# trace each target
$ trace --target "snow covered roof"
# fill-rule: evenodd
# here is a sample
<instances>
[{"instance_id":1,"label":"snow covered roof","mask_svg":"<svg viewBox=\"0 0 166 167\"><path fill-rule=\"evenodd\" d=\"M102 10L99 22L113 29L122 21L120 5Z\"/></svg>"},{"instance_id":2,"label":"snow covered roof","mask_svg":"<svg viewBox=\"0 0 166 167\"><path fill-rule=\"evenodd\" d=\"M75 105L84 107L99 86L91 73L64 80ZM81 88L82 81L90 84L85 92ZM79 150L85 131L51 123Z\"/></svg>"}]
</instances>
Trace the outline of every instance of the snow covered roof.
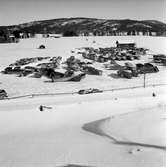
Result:
<instances>
[{"instance_id":1,"label":"snow covered roof","mask_svg":"<svg viewBox=\"0 0 166 167\"><path fill-rule=\"evenodd\" d=\"M134 67L134 65L132 63L128 62L127 63L126 61L125 66L130 67Z\"/></svg>"},{"instance_id":2,"label":"snow covered roof","mask_svg":"<svg viewBox=\"0 0 166 167\"><path fill-rule=\"evenodd\" d=\"M61 68L59 69L54 70L57 72L64 73L67 71L67 70Z\"/></svg>"},{"instance_id":3,"label":"snow covered roof","mask_svg":"<svg viewBox=\"0 0 166 167\"><path fill-rule=\"evenodd\" d=\"M133 40L118 40L118 44L134 44L136 42Z\"/></svg>"}]
</instances>

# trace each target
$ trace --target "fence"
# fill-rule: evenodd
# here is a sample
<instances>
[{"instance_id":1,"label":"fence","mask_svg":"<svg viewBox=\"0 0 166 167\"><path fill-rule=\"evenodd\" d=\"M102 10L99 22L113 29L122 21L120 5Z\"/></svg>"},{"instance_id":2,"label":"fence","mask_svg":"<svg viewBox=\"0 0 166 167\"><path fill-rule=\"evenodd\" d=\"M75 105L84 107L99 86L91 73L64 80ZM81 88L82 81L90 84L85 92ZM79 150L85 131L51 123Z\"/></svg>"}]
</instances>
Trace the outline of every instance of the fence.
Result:
<instances>
[{"instance_id":1,"label":"fence","mask_svg":"<svg viewBox=\"0 0 166 167\"><path fill-rule=\"evenodd\" d=\"M52 96L65 95L71 95L79 93L77 92L70 92L66 93L55 93L41 94L30 94L19 96L12 97L8 97L8 98L2 100L8 100L22 98L29 98L27 97L31 98L36 97L40 96L38 97L45 96Z\"/></svg>"},{"instance_id":2,"label":"fence","mask_svg":"<svg viewBox=\"0 0 166 167\"><path fill-rule=\"evenodd\" d=\"M78 94L78 92L70 92L64 93L65 92L61 93L56 93L40 94L29 94L20 96L10 97L3 99L1 100L9 100L23 98L31 98L35 97L48 96L56 96L67 95L71 95ZM101 90L104 92L111 92L116 91L127 90L134 89L143 88L143 86L137 86L133 87L129 87L119 88L109 89ZM153 87L162 86L166 86L166 84L148 84L150 85L146 85L146 87Z\"/></svg>"},{"instance_id":3,"label":"fence","mask_svg":"<svg viewBox=\"0 0 166 167\"><path fill-rule=\"evenodd\" d=\"M135 89L142 88L145 86L137 86L133 87L129 87L119 88L109 89L103 90L104 92L109 91L118 91L122 90ZM146 87L151 87L162 86L166 86L166 84L148 84L150 85L146 85Z\"/></svg>"}]
</instances>

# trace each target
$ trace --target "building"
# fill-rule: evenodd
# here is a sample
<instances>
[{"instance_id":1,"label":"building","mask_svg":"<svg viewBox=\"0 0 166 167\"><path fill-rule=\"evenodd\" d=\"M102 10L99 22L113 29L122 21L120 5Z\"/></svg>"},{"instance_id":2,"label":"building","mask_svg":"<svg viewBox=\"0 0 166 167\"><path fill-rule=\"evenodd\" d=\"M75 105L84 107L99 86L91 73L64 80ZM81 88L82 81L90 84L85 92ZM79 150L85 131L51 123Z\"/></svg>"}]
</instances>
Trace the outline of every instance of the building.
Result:
<instances>
[{"instance_id":1,"label":"building","mask_svg":"<svg viewBox=\"0 0 166 167\"><path fill-rule=\"evenodd\" d=\"M120 48L132 48L136 46L136 43L134 41L130 40L131 41L116 41L116 46Z\"/></svg>"},{"instance_id":2,"label":"building","mask_svg":"<svg viewBox=\"0 0 166 167\"><path fill-rule=\"evenodd\" d=\"M153 36L157 36L157 33L155 32L151 32L152 37Z\"/></svg>"}]
</instances>

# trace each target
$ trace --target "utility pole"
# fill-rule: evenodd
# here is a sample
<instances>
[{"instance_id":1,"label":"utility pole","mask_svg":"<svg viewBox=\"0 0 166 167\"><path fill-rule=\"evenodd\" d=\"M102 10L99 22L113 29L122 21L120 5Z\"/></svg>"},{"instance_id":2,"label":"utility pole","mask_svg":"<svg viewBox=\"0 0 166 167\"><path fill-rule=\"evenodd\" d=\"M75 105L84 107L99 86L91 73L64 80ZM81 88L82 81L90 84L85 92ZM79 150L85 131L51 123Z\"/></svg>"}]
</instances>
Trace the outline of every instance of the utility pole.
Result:
<instances>
[{"instance_id":1,"label":"utility pole","mask_svg":"<svg viewBox=\"0 0 166 167\"><path fill-rule=\"evenodd\" d=\"M144 70L144 89L146 85L146 83L145 85L146 75Z\"/></svg>"},{"instance_id":2,"label":"utility pole","mask_svg":"<svg viewBox=\"0 0 166 167\"><path fill-rule=\"evenodd\" d=\"M145 65L143 66L144 74L144 89L146 86L146 76L145 69Z\"/></svg>"}]
</instances>

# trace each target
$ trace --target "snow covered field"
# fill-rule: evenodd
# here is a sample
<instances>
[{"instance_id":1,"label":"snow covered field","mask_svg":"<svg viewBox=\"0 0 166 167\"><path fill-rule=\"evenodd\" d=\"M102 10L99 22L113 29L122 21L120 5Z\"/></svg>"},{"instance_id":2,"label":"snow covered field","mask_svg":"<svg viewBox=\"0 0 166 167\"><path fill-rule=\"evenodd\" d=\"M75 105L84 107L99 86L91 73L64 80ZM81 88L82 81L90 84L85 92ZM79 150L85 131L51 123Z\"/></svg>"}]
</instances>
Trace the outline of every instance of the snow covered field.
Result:
<instances>
[{"instance_id":1,"label":"snow covered field","mask_svg":"<svg viewBox=\"0 0 166 167\"><path fill-rule=\"evenodd\" d=\"M166 137L165 132L166 128L165 124L166 112L165 114L166 96L165 97L166 87L154 88L139 89L92 95L84 95L86 96L77 95L49 98L30 98L18 100L0 101L0 166L24 167L56 167L63 166L67 164L86 165L100 167L110 167L108 166L125 167L135 166L140 167L165 167L166 163L165 149L166 147L165 139ZM53 109L46 109L42 112L38 111L40 103ZM115 137L120 143L113 141L110 136ZM151 93L155 91L157 96L153 98Z\"/></svg>"},{"instance_id":2,"label":"snow covered field","mask_svg":"<svg viewBox=\"0 0 166 167\"><path fill-rule=\"evenodd\" d=\"M166 42L166 38L162 37L143 37L118 36L114 37L88 37L88 42L85 37L59 38L45 38L23 39L20 43L6 44L1 44L0 47L1 54L0 55L0 70L2 70L10 64L21 58L33 57L42 56L44 57L49 56L62 56L64 60L68 57L72 55L79 56L75 53L71 53L71 50L75 50L77 48L89 46L98 47L106 47L115 46L115 41L120 40L133 39L137 44L138 47L142 47L150 49L151 52L160 53L166 53L166 47L165 49ZM108 75L98 76L88 76L79 83L69 82L71 83L55 83L43 82L49 80L46 78L39 79L26 77L17 77L14 75L4 75L0 74L0 84L1 88L6 90L10 96L16 96L35 93L45 93L68 92L77 91L83 88L89 88L110 89L122 87L138 86L143 85L143 75L137 78L133 78L132 80L124 79L119 79L111 77L111 75L117 72L109 70L106 74ZM147 84L159 84L166 83L166 74L165 76L166 67L159 66L160 72L153 74L148 74L146 78ZM141 61L143 62L152 61L151 56L148 57L144 56ZM43 43L47 48L43 50L37 49ZM103 64L97 63L97 68L104 70ZM92 43L95 39L96 43Z\"/></svg>"},{"instance_id":3,"label":"snow covered field","mask_svg":"<svg viewBox=\"0 0 166 167\"><path fill-rule=\"evenodd\" d=\"M39 97L0 101L0 166L5 167L60 167L71 164L86 166L97 167L166 167L166 86L159 87L144 88L85 95L75 95L47 97ZM62 56L66 57L72 55L71 50L78 47L97 45L95 47L104 46L113 46L116 40L124 38L132 38L130 37L89 37L88 41L84 38L35 39L30 39L24 40L17 44L4 44L0 45L1 54L0 57L0 70L12 63L18 59L27 57L46 56ZM135 86L143 84L143 76L131 80L125 79L117 79L106 76L89 76L78 83L47 83L45 78L39 79L24 77L26 78L20 78L10 75L4 75L0 74L0 88L5 90L12 96L36 93L70 92L79 89L92 87L104 89L109 89L121 87ZM156 37L132 37L136 42L138 47L145 47L157 53L166 53L166 49L164 46L166 43L166 38ZM165 67L159 65L160 73L152 74L147 75L147 83L153 84L156 83L166 83ZM46 109L42 112L38 110L40 105L51 107L51 109ZM41 44L46 45L47 49L43 50L35 49ZM152 97L152 92L156 92L156 97ZM94 39L97 43L92 43Z\"/></svg>"}]
</instances>

